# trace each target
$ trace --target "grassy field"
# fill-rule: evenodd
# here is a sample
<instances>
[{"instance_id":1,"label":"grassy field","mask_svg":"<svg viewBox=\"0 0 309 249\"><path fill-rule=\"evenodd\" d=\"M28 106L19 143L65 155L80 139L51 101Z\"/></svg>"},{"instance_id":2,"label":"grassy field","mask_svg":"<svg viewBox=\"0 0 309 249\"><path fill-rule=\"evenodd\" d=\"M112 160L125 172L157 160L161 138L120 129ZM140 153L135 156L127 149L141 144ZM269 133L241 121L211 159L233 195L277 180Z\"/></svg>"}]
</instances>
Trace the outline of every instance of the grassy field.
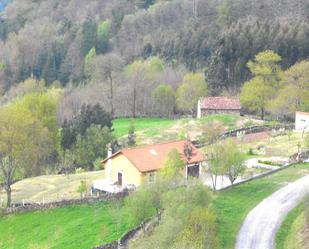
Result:
<instances>
[{"instance_id":1,"label":"grassy field","mask_svg":"<svg viewBox=\"0 0 309 249\"><path fill-rule=\"evenodd\" d=\"M0 244L0 248L6 248L31 249L36 248L45 249L60 248L64 249L75 248L90 248L96 245L109 242L119 238L125 232L135 225L130 218L128 212L121 204L109 203L99 203L92 205L77 205L43 211L38 211L14 215L5 216L0 218L0 231L1 237ZM236 237L240 227L248 212L253 208L261 201L275 191L286 184L299 178L309 172L309 164L300 164L264 178L253 181L216 194L212 207L217 214L218 236L219 245L218 249L230 249L234 248Z\"/></svg>"},{"instance_id":2,"label":"grassy field","mask_svg":"<svg viewBox=\"0 0 309 249\"><path fill-rule=\"evenodd\" d=\"M160 142L170 140L174 140L179 138L179 133L188 134L192 138L190 139L195 139L202 134L203 126L209 123L214 121L222 123L225 129L228 130L236 128L250 125L263 124L263 121L249 119L238 115L224 114L215 114L199 119L187 118L181 119L147 118L137 118L133 120L137 137L137 144L143 144ZM132 119L115 119L113 122L114 135L118 138L126 137Z\"/></svg>"},{"instance_id":3,"label":"grassy field","mask_svg":"<svg viewBox=\"0 0 309 249\"><path fill-rule=\"evenodd\" d=\"M18 182L12 185L12 198L13 202L22 202L23 199L27 202L42 202L44 196L45 201L54 201L64 199L80 198L80 194L76 191L79 185L81 180L85 180L89 188L94 180L101 179L103 178L103 171L97 171L95 172L87 172L79 174L65 175L48 175L31 178L26 179ZM6 195L4 191L0 192L0 205L6 199Z\"/></svg>"},{"instance_id":4,"label":"grassy field","mask_svg":"<svg viewBox=\"0 0 309 249\"><path fill-rule=\"evenodd\" d=\"M257 142L245 143L240 143L243 150L248 151L250 147L251 148L255 154L261 154L261 153L266 156L289 156L295 153L297 153L298 149L298 145L300 148L304 147L305 140L305 136L303 137L301 132L294 132L289 135L276 136L276 137L271 136L271 133L269 133L269 137ZM264 149L259 149L259 148L263 148Z\"/></svg>"},{"instance_id":5,"label":"grassy field","mask_svg":"<svg viewBox=\"0 0 309 249\"><path fill-rule=\"evenodd\" d=\"M303 244L303 239L301 231L304 227L305 223L304 210L304 203L303 203L291 211L285 219L280 228L276 236L276 249L305 249L304 245Z\"/></svg>"},{"instance_id":6,"label":"grassy field","mask_svg":"<svg viewBox=\"0 0 309 249\"><path fill-rule=\"evenodd\" d=\"M155 128L158 129L166 127L172 125L176 121L172 119L156 118L137 118L135 119L117 119L113 120L113 124L114 134L117 138L124 136L128 134L128 130L130 126L131 122L133 122L134 123L135 131L138 132L145 130L150 130Z\"/></svg>"},{"instance_id":7,"label":"grassy field","mask_svg":"<svg viewBox=\"0 0 309 249\"><path fill-rule=\"evenodd\" d=\"M218 233L219 249L230 249L234 248L237 235L242 223L249 211L265 198L289 182L294 181L309 172L309 164L300 164L261 179L255 180L251 182L237 186L232 189L218 193L216 199L214 200L213 207L217 214Z\"/></svg>"},{"instance_id":8,"label":"grassy field","mask_svg":"<svg viewBox=\"0 0 309 249\"><path fill-rule=\"evenodd\" d=\"M128 230L136 225L130 220L130 216L121 204L109 203L99 203L91 205L81 205L71 206L43 211L30 212L16 215L12 215L0 217L0 235L1 233L0 246L1 249L65 249L77 248L90 249L97 245L104 244L116 240Z\"/></svg>"}]
</instances>

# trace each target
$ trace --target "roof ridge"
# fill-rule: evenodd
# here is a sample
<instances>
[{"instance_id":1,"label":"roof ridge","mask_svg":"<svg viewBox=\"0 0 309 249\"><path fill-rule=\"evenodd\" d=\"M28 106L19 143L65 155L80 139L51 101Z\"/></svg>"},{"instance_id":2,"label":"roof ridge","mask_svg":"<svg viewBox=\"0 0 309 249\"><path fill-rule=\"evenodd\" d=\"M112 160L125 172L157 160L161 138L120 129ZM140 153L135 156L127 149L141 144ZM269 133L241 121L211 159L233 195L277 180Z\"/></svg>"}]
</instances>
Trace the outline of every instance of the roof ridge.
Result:
<instances>
[{"instance_id":1,"label":"roof ridge","mask_svg":"<svg viewBox=\"0 0 309 249\"><path fill-rule=\"evenodd\" d=\"M200 97L204 99L205 98L239 98L239 96L207 96L203 97Z\"/></svg>"},{"instance_id":2,"label":"roof ridge","mask_svg":"<svg viewBox=\"0 0 309 249\"><path fill-rule=\"evenodd\" d=\"M166 144L170 144L179 142L183 142L190 141L188 142L192 143L191 141L184 139L179 139L181 140L177 140L167 141L155 144L141 145L136 147L126 148L125 148L119 151L130 150L144 148L154 146L162 145Z\"/></svg>"}]
</instances>

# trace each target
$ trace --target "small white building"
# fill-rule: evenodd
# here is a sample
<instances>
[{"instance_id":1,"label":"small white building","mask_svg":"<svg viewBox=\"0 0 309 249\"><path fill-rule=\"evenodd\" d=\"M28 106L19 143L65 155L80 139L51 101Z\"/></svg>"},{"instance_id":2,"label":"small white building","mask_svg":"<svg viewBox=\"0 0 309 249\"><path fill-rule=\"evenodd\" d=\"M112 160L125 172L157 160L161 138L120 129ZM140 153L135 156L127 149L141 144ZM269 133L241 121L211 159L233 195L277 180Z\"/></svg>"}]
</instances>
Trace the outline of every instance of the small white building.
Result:
<instances>
[{"instance_id":1,"label":"small white building","mask_svg":"<svg viewBox=\"0 0 309 249\"><path fill-rule=\"evenodd\" d=\"M295 119L295 129L299 131L304 131L302 130L309 131L309 113L303 112L296 112Z\"/></svg>"}]
</instances>

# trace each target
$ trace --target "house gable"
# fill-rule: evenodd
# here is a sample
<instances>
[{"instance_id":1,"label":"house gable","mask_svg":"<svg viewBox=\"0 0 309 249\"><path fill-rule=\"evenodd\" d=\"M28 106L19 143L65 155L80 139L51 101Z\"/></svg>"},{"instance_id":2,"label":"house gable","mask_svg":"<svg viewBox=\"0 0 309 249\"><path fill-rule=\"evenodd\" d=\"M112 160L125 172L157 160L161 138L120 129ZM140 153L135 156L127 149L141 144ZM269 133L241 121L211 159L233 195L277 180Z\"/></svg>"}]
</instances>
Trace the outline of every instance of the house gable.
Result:
<instances>
[{"instance_id":1,"label":"house gable","mask_svg":"<svg viewBox=\"0 0 309 249\"><path fill-rule=\"evenodd\" d=\"M111 160L111 168L110 173L108 167L108 163L104 164L105 166L105 177L106 179L110 177L109 174L111 174L111 179L113 182L117 182L118 174L118 173L122 173L122 180L124 185L133 184L136 186L140 185L142 180L141 177L142 175L131 161L121 153L118 153L118 154L108 160Z\"/></svg>"}]
</instances>

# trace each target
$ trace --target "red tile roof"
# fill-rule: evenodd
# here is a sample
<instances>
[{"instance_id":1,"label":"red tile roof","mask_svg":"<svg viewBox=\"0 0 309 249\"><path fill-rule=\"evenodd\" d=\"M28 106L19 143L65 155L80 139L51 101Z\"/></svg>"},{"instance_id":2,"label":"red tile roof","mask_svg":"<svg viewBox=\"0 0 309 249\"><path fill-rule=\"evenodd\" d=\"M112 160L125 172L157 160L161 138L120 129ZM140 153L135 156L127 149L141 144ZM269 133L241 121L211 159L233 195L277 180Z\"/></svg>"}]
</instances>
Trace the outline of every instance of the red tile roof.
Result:
<instances>
[{"instance_id":1,"label":"red tile roof","mask_svg":"<svg viewBox=\"0 0 309 249\"><path fill-rule=\"evenodd\" d=\"M230 97L224 96L226 97L207 97L200 99L200 105L201 109L221 110L240 110L241 108L240 101L238 97Z\"/></svg>"},{"instance_id":2,"label":"red tile roof","mask_svg":"<svg viewBox=\"0 0 309 249\"><path fill-rule=\"evenodd\" d=\"M163 167L165 162L167 159L168 154L171 150L175 148L180 154L182 158L187 164L191 164L201 162L205 160L204 156L193 144L189 143L192 149L192 155L189 160L185 157L184 152L184 147L187 142L185 139L180 141L170 142L160 144L143 146L142 147L130 148L124 149L114 154L109 158L103 159L102 163L109 161L107 160L121 154L122 154L141 172L145 172L154 171L159 169Z\"/></svg>"}]
</instances>

